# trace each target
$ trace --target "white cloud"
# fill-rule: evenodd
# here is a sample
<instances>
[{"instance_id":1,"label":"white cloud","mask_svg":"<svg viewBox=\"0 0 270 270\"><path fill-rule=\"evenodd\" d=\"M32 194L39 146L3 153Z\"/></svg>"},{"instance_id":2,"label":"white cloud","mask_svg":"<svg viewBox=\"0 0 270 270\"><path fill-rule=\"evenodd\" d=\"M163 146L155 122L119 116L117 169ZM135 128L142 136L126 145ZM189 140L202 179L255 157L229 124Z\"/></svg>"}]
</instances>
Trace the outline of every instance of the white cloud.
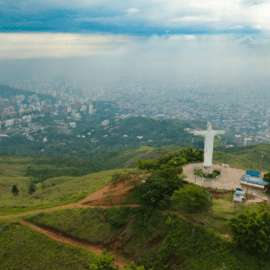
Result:
<instances>
[{"instance_id":1,"label":"white cloud","mask_svg":"<svg viewBox=\"0 0 270 270\"><path fill-rule=\"evenodd\" d=\"M187 40L197 40L196 36L194 35L173 35L169 36L168 40L174 41Z\"/></svg>"},{"instance_id":2,"label":"white cloud","mask_svg":"<svg viewBox=\"0 0 270 270\"><path fill-rule=\"evenodd\" d=\"M130 42L129 38L121 35L110 35L88 34L71 34L49 33L1 33L0 36L1 43L0 44L0 58L5 59L15 59L38 58L58 58L76 56L80 56L101 54L105 54L117 49L122 46Z\"/></svg>"},{"instance_id":3,"label":"white cloud","mask_svg":"<svg viewBox=\"0 0 270 270\"><path fill-rule=\"evenodd\" d=\"M140 11L138 10L140 9L133 8L131 8L126 11L130 14L132 14Z\"/></svg>"},{"instance_id":4,"label":"white cloud","mask_svg":"<svg viewBox=\"0 0 270 270\"><path fill-rule=\"evenodd\" d=\"M91 0L41 0L34 4L36 9L38 6L41 11L44 6L44 10L59 9L71 9L78 10L78 15L80 9L85 11L90 14L94 14L99 13L97 18L79 18L79 20L99 22L103 24L110 24L126 26L142 23L147 27L164 27L167 29L181 28L182 25L191 29L195 24L198 28L202 23L204 29L223 30L250 28L264 30L270 30L270 1L262 0L194 0L131 0L127 1ZM11 3L15 5L24 12L31 12L33 9L33 1L27 0L10 0ZM90 13L94 10L96 12Z\"/></svg>"},{"instance_id":5,"label":"white cloud","mask_svg":"<svg viewBox=\"0 0 270 270\"><path fill-rule=\"evenodd\" d=\"M208 17L192 16L184 16L186 17L172 19L171 21L174 22L199 22L197 21L201 22L205 22L218 21L220 20L217 18Z\"/></svg>"}]
</instances>

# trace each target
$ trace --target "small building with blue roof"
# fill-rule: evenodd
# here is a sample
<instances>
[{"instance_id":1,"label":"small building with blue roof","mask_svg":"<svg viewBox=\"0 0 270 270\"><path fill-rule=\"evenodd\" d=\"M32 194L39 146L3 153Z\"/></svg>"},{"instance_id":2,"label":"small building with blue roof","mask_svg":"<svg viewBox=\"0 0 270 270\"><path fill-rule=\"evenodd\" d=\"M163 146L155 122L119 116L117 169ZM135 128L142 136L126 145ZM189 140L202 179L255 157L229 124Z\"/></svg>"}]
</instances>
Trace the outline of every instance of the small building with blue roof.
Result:
<instances>
[{"instance_id":1,"label":"small building with blue roof","mask_svg":"<svg viewBox=\"0 0 270 270\"><path fill-rule=\"evenodd\" d=\"M246 175L242 176L241 181L241 185L242 185L246 186L251 187L262 190L265 190L266 187L269 183L261 178L260 176L259 178L260 172L256 171L252 171L248 170L246 171Z\"/></svg>"}]
</instances>

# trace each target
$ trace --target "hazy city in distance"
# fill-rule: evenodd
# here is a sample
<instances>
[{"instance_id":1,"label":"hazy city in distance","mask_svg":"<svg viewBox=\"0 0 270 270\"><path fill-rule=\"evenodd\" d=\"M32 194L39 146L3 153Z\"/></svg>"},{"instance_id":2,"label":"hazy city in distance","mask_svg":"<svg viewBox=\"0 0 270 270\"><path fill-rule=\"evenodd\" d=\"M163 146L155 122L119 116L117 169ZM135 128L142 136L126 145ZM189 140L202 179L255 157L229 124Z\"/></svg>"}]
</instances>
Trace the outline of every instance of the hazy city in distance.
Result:
<instances>
[{"instance_id":1,"label":"hazy city in distance","mask_svg":"<svg viewBox=\"0 0 270 270\"><path fill-rule=\"evenodd\" d=\"M0 83L15 88L56 97L54 113L60 114L57 106L65 104L69 114L72 110L73 118L79 120L81 112L89 111L89 104L93 101L115 101L118 107L128 112L125 116L143 116L161 119L204 120L235 133L235 141L241 145L270 141L269 121L270 117L269 65L270 45L269 35L270 23L266 12L270 7L269 3L262 1L212 1L202 6L199 2L179 1L143 1L120 3L90 1L41 1L34 6L31 1L14 1L1 3L1 16L5 22L0 33ZM17 119L33 110L44 112L41 103L34 98L15 105L6 98L1 98L2 127L1 134L5 135L6 120L21 121ZM77 109L71 108L79 97L80 105ZM11 20L11 15L16 15L16 20Z\"/></svg>"}]
</instances>

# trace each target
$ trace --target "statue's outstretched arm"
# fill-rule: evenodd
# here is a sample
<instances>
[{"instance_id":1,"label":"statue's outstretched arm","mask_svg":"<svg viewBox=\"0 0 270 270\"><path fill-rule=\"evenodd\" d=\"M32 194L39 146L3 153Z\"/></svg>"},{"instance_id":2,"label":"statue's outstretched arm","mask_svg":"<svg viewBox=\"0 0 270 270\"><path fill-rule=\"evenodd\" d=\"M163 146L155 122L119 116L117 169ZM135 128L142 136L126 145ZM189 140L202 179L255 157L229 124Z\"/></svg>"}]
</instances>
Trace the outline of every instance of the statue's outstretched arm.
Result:
<instances>
[{"instance_id":1,"label":"statue's outstretched arm","mask_svg":"<svg viewBox=\"0 0 270 270\"><path fill-rule=\"evenodd\" d=\"M207 135L207 131L194 131L193 134L196 135L206 136Z\"/></svg>"}]
</instances>

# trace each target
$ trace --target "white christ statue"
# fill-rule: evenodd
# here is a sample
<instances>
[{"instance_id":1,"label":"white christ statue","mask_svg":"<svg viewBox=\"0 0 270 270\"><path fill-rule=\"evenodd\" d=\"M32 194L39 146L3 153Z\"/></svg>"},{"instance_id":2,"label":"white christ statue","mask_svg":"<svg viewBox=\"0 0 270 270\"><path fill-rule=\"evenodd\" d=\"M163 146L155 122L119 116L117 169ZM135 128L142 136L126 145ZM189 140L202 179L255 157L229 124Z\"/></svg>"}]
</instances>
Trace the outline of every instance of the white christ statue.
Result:
<instances>
[{"instance_id":1,"label":"white christ statue","mask_svg":"<svg viewBox=\"0 0 270 270\"><path fill-rule=\"evenodd\" d=\"M212 167L213 146L214 144L214 137L219 134L225 134L225 131L223 130L212 130L212 127L210 122L208 122L207 125L207 130L203 131L193 131L193 134L196 135L200 135L205 137L204 150L204 162L203 166L206 167Z\"/></svg>"}]
</instances>

